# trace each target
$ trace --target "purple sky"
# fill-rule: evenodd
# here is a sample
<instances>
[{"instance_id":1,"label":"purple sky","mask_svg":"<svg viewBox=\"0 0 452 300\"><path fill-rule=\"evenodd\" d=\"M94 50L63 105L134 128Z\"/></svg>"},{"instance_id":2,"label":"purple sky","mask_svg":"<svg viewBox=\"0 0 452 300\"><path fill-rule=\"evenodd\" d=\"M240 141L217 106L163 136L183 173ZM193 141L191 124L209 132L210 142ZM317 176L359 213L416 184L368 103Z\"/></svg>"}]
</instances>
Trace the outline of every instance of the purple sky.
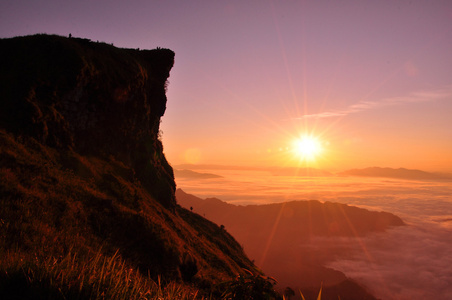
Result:
<instances>
[{"instance_id":1,"label":"purple sky","mask_svg":"<svg viewBox=\"0 0 452 300\"><path fill-rule=\"evenodd\" d=\"M162 124L165 151L171 163L215 163L237 165L297 165L291 149L294 138L304 134L316 135L325 150L309 165L333 170L356 167L379 166L417 168L429 170L452 171L452 1L184 1L41 1L1 0L0 5L0 37L45 33L76 36L111 43L118 47L143 48L166 47L176 51L176 62L170 77L167 111Z\"/></svg>"}]
</instances>

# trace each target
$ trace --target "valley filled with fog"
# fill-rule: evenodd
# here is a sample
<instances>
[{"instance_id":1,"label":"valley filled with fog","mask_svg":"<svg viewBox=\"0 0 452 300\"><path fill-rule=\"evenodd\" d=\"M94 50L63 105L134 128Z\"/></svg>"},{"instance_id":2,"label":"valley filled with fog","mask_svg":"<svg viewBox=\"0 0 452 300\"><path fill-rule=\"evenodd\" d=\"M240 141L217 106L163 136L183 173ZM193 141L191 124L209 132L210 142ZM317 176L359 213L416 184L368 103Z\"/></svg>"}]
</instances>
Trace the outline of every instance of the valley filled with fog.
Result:
<instances>
[{"instance_id":1,"label":"valley filled with fog","mask_svg":"<svg viewBox=\"0 0 452 300\"><path fill-rule=\"evenodd\" d=\"M217 198L231 204L240 205L277 203L298 200L313 200L337 202L367 209L373 211L386 211L399 216L408 225L395 227L385 232L373 233L365 236L349 237L317 237L307 244L299 245L300 249L312 247L320 257L324 253L323 263L327 267L343 272L346 276L355 280L367 287L377 298L386 299L444 299L452 298L452 255L449 251L452 247L452 180L408 180L393 178L349 177L332 176L318 177L273 175L274 173L262 170L209 170L196 170L196 172L218 176L176 176L177 187L188 193L201 198Z\"/></svg>"}]
</instances>

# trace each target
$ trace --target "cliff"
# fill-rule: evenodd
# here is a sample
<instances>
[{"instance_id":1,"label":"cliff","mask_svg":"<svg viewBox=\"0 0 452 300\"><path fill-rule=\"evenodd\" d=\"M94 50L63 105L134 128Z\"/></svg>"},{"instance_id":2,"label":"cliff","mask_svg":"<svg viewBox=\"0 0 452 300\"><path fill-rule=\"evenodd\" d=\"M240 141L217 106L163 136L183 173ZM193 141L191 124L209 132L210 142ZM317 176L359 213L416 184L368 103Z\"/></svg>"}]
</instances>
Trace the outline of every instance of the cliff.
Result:
<instances>
[{"instance_id":1,"label":"cliff","mask_svg":"<svg viewBox=\"0 0 452 300\"><path fill-rule=\"evenodd\" d=\"M121 49L102 43L97 43L84 39L42 35L0 40L1 75L0 80L0 126L15 135L31 137L43 145L62 150L71 150L82 155L106 158L112 157L130 167L136 177L156 199L167 207L174 207L175 203L174 193L175 189L173 172L163 154L163 147L158 138L160 118L164 114L167 100L165 95L166 81L174 62L174 53L167 49L143 50ZM77 172L78 166L73 166Z\"/></svg>"},{"instance_id":2,"label":"cliff","mask_svg":"<svg viewBox=\"0 0 452 300\"><path fill-rule=\"evenodd\" d=\"M231 280L246 269L260 274L231 235L215 224L177 205L175 199L175 185L172 169L165 158L159 135L160 118L165 111L167 79L174 62L174 53L167 49L143 50L119 49L112 46L83 39L43 35L0 39L0 258L0 298L12 292L23 296L40 291L45 299L50 285L60 283L54 289L59 296L54 299L66 298L74 289L91 299L95 291L103 297L116 291L100 276L104 270L96 270L85 276L95 276L101 283L96 287L82 275L68 275L78 264L85 275L87 262L99 262L99 255L116 262L107 266L124 266L121 275L136 270L144 278L161 279L165 282L174 281L205 288L224 280ZM60 266L62 271L54 272L56 266ZM65 265L69 259L71 266Z\"/></svg>"}]
</instances>

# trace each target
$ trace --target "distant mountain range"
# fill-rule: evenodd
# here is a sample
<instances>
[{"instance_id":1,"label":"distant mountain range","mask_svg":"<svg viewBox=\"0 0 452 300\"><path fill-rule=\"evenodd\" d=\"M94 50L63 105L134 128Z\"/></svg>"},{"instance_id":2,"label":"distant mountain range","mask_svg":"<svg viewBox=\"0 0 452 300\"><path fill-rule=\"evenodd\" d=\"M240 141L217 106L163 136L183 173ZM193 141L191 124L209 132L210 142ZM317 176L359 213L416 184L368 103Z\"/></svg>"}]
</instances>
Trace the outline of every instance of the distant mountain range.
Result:
<instances>
[{"instance_id":1,"label":"distant mountain range","mask_svg":"<svg viewBox=\"0 0 452 300\"><path fill-rule=\"evenodd\" d=\"M403 179L418 180L452 180L452 174L444 173L435 173L427 172L419 170L411 169L400 168L396 169L392 168L370 167L369 168L359 169L353 169L338 173L339 176L351 176L374 177L383 177Z\"/></svg>"},{"instance_id":2,"label":"distant mountain range","mask_svg":"<svg viewBox=\"0 0 452 300\"><path fill-rule=\"evenodd\" d=\"M176 178L183 178L202 179L222 178L224 177L219 175L208 173L203 173L197 172L190 170L184 169L180 170L178 169L174 169L174 174Z\"/></svg>"},{"instance_id":3,"label":"distant mountain range","mask_svg":"<svg viewBox=\"0 0 452 300\"><path fill-rule=\"evenodd\" d=\"M341 251L338 246L335 250L334 242L325 248L319 248L310 242L319 238L331 238L364 236L372 232L382 232L394 226L400 226L405 224L399 217L387 212L377 212L337 203L314 201L296 201L263 205L236 206L222 201L216 198L209 198L204 200L177 189L176 194L176 199L181 206L190 209L223 227L237 239L243 245L246 252L268 275L275 276L282 286L288 286L308 290L313 287L319 288L320 283L332 289L337 289L339 285L353 286L351 298L341 295L343 299L372 299L358 286L350 283L343 273L323 266L325 262Z\"/></svg>"},{"instance_id":4,"label":"distant mountain range","mask_svg":"<svg viewBox=\"0 0 452 300\"><path fill-rule=\"evenodd\" d=\"M371 177L380 177L404 179L415 180L452 180L452 173L428 172L414 169L379 167L371 167L359 169L352 169L340 172L334 173L320 169L312 168L280 167L225 166L223 165L196 165L184 164L175 166L175 168L180 170L175 170L176 177L195 178L199 179L210 178L220 178L221 176L209 173L198 173L192 170L234 170L259 171L268 172L272 175L277 176L290 176L311 177L348 176Z\"/></svg>"}]
</instances>

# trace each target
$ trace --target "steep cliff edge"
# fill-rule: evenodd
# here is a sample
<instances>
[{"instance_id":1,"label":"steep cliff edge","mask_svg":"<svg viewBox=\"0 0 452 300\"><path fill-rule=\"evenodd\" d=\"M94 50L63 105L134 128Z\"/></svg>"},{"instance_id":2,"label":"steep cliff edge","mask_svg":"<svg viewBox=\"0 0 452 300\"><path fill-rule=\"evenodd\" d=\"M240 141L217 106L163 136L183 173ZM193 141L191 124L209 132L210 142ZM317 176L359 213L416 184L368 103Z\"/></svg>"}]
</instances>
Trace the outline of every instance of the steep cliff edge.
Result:
<instances>
[{"instance_id":1,"label":"steep cliff edge","mask_svg":"<svg viewBox=\"0 0 452 300\"><path fill-rule=\"evenodd\" d=\"M113 291L102 281L96 288L82 276L67 279L66 273L49 273L44 264L65 268L65 257L69 256L74 265L97 260L99 254L116 261L118 254L127 270L136 270L145 278L149 277L207 287L224 280L231 280L246 269L255 271L255 267L232 236L218 226L177 205L174 197L175 187L172 169L164 157L162 144L158 137L160 119L166 108L166 81L174 61L174 52L166 49L147 50L119 49L107 44L80 39L43 35L0 39L0 255L0 299L16 285L19 294L38 284L41 292L43 282L60 282L57 293L81 289L88 284L84 296L96 291L104 297Z\"/></svg>"},{"instance_id":2,"label":"steep cliff edge","mask_svg":"<svg viewBox=\"0 0 452 300\"><path fill-rule=\"evenodd\" d=\"M137 178L157 200L167 207L174 207L175 203L174 193L175 189L173 172L163 154L163 147L158 138L160 118L164 114L167 100L165 95L166 81L174 62L174 52L167 49L144 50L120 49L104 43L97 43L84 39L42 35L0 40L1 75L0 80L0 126L15 135L31 137L45 145L59 149L72 150L82 155L91 155L106 158L112 156L134 170Z\"/></svg>"}]
</instances>

